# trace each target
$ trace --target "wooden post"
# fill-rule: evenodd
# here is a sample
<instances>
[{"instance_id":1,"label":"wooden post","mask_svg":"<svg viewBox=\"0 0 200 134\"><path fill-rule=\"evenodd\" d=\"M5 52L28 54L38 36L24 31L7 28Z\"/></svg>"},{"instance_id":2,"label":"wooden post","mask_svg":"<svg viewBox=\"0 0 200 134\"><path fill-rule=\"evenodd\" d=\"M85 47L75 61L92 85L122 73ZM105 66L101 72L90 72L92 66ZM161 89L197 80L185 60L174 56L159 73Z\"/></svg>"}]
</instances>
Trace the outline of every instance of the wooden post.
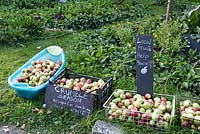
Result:
<instances>
[{"instance_id":1,"label":"wooden post","mask_svg":"<svg viewBox=\"0 0 200 134\"><path fill-rule=\"evenodd\" d=\"M170 19L172 14L172 10L173 0L168 0L167 10L166 17L166 23L168 23L169 19Z\"/></svg>"}]
</instances>

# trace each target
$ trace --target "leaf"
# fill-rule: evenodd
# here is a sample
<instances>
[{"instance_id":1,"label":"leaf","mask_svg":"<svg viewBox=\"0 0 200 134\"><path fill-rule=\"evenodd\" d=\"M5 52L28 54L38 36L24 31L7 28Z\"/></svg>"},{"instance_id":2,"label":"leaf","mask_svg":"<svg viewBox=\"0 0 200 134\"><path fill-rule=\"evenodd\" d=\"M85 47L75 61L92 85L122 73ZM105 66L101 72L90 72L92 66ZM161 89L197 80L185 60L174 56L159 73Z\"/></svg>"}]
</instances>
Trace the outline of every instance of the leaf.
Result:
<instances>
[{"instance_id":1,"label":"leaf","mask_svg":"<svg viewBox=\"0 0 200 134\"><path fill-rule=\"evenodd\" d=\"M47 114L51 114L52 112L52 110L47 110Z\"/></svg>"},{"instance_id":2,"label":"leaf","mask_svg":"<svg viewBox=\"0 0 200 134\"><path fill-rule=\"evenodd\" d=\"M10 114L10 112L7 112L2 115L5 116L6 116Z\"/></svg>"},{"instance_id":3,"label":"leaf","mask_svg":"<svg viewBox=\"0 0 200 134\"><path fill-rule=\"evenodd\" d=\"M20 129L24 130L26 126L26 124L24 124L20 127Z\"/></svg>"},{"instance_id":4,"label":"leaf","mask_svg":"<svg viewBox=\"0 0 200 134\"><path fill-rule=\"evenodd\" d=\"M188 82L183 82L183 86L187 88L188 88L188 84L189 86Z\"/></svg>"}]
</instances>

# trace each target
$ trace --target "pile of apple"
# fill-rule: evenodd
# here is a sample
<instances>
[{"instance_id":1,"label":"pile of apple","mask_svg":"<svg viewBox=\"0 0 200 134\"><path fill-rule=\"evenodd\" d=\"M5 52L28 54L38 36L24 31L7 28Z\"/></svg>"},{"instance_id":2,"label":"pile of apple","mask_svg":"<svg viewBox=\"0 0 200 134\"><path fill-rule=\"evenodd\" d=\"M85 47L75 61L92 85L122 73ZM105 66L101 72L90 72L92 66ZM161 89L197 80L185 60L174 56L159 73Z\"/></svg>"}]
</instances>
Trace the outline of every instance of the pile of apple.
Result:
<instances>
[{"instance_id":1,"label":"pile of apple","mask_svg":"<svg viewBox=\"0 0 200 134\"><path fill-rule=\"evenodd\" d=\"M180 114L181 122L182 126L195 129L200 130L200 106L198 103L194 102L190 101L192 100L183 100L185 101L180 101Z\"/></svg>"},{"instance_id":2,"label":"pile of apple","mask_svg":"<svg viewBox=\"0 0 200 134\"><path fill-rule=\"evenodd\" d=\"M55 63L50 59L49 59L45 61L44 62L40 60L34 61L32 61L31 66L32 67L22 69L22 75L18 78L15 80L18 82L23 82L28 83L29 86L37 86L41 85L50 79L50 77L54 75L54 74L60 67L62 63L62 61L58 61Z\"/></svg>"},{"instance_id":3,"label":"pile of apple","mask_svg":"<svg viewBox=\"0 0 200 134\"><path fill-rule=\"evenodd\" d=\"M171 118L172 105L171 101L167 100L167 98L163 97L159 97L151 98L151 95L147 93L143 96L139 94L135 94L119 89L113 93L113 98L109 103L109 109L108 113L110 121L111 120L115 119L119 119L122 121L134 121L139 125L143 125L161 129L165 128L164 129L169 127L169 124L172 117Z\"/></svg>"},{"instance_id":4,"label":"pile of apple","mask_svg":"<svg viewBox=\"0 0 200 134\"><path fill-rule=\"evenodd\" d=\"M68 78L63 78L56 80L56 84L67 89L80 91L81 90L87 92L91 92L93 94L97 94L97 90L101 89L104 86L105 82L101 79L100 79L97 81L93 81L90 79L84 78L86 77L82 77L80 78L76 78L72 79L74 78L66 79Z\"/></svg>"}]
</instances>

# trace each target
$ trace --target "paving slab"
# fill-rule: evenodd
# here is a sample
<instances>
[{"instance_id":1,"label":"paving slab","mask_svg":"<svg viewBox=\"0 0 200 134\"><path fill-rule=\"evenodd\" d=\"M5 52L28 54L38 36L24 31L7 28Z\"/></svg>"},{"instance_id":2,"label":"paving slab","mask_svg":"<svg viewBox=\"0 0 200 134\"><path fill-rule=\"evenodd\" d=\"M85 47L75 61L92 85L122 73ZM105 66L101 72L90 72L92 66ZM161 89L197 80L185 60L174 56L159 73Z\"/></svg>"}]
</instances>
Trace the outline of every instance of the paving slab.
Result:
<instances>
[{"instance_id":1,"label":"paving slab","mask_svg":"<svg viewBox=\"0 0 200 134\"><path fill-rule=\"evenodd\" d=\"M16 127L12 126L0 126L0 134L26 134L24 130L18 129Z\"/></svg>"},{"instance_id":2,"label":"paving slab","mask_svg":"<svg viewBox=\"0 0 200 134\"><path fill-rule=\"evenodd\" d=\"M95 123L95 124L92 130L92 134L122 134L122 133L121 129L117 126L110 123L104 122L106 121L97 120Z\"/></svg>"}]
</instances>

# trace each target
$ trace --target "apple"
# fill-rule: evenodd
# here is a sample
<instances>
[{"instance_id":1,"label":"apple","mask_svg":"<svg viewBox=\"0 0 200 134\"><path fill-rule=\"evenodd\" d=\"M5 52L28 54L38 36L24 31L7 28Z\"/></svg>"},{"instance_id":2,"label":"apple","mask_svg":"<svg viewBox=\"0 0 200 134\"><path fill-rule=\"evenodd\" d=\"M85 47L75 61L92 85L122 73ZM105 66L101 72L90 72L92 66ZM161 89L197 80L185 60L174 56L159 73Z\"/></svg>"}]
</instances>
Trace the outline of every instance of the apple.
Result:
<instances>
[{"instance_id":1,"label":"apple","mask_svg":"<svg viewBox=\"0 0 200 134\"><path fill-rule=\"evenodd\" d=\"M171 112L172 110L172 105L171 104L167 104L166 106L167 112Z\"/></svg>"},{"instance_id":2,"label":"apple","mask_svg":"<svg viewBox=\"0 0 200 134\"><path fill-rule=\"evenodd\" d=\"M136 108L140 108L142 104L137 101L136 100L133 104Z\"/></svg>"},{"instance_id":3,"label":"apple","mask_svg":"<svg viewBox=\"0 0 200 134\"><path fill-rule=\"evenodd\" d=\"M80 83L81 82L85 83L86 82L86 78L85 77L81 77L80 79Z\"/></svg>"},{"instance_id":4,"label":"apple","mask_svg":"<svg viewBox=\"0 0 200 134\"><path fill-rule=\"evenodd\" d=\"M164 120L166 121L170 121L171 117L172 116L168 113L165 113L164 116Z\"/></svg>"},{"instance_id":5,"label":"apple","mask_svg":"<svg viewBox=\"0 0 200 134\"><path fill-rule=\"evenodd\" d=\"M128 107L127 108L131 110L132 109L135 107L132 105L128 105Z\"/></svg>"},{"instance_id":6,"label":"apple","mask_svg":"<svg viewBox=\"0 0 200 134\"><path fill-rule=\"evenodd\" d=\"M131 93L127 92L125 93L126 99L130 99L132 97Z\"/></svg>"},{"instance_id":7,"label":"apple","mask_svg":"<svg viewBox=\"0 0 200 134\"><path fill-rule=\"evenodd\" d=\"M160 103L161 99L159 97L155 97L154 100L155 103Z\"/></svg>"},{"instance_id":8,"label":"apple","mask_svg":"<svg viewBox=\"0 0 200 134\"><path fill-rule=\"evenodd\" d=\"M189 109L185 112L192 114L193 115L195 115L195 111L191 109Z\"/></svg>"},{"instance_id":9,"label":"apple","mask_svg":"<svg viewBox=\"0 0 200 134\"><path fill-rule=\"evenodd\" d=\"M139 110L142 114L143 113L145 112L145 109L141 107Z\"/></svg>"},{"instance_id":10,"label":"apple","mask_svg":"<svg viewBox=\"0 0 200 134\"><path fill-rule=\"evenodd\" d=\"M191 101L189 100L185 100L183 103L184 108L185 107L187 107L191 106Z\"/></svg>"},{"instance_id":11,"label":"apple","mask_svg":"<svg viewBox=\"0 0 200 134\"><path fill-rule=\"evenodd\" d=\"M149 109L145 111L147 112L145 113L151 114L153 112L151 111L153 110Z\"/></svg>"},{"instance_id":12,"label":"apple","mask_svg":"<svg viewBox=\"0 0 200 134\"><path fill-rule=\"evenodd\" d=\"M118 99L116 98L111 101L114 102L116 105L118 103Z\"/></svg>"},{"instance_id":13,"label":"apple","mask_svg":"<svg viewBox=\"0 0 200 134\"><path fill-rule=\"evenodd\" d=\"M192 107L192 110L195 112L200 110L200 109L196 107Z\"/></svg>"},{"instance_id":14,"label":"apple","mask_svg":"<svg viewBox=\"0 0 200 134\"><path fill-rule=\"evenodd\" d=\"M191 126L190 125L189 121L182 121L181 125L182 123L182 126L187 127Z\"/></svg>"},{"instance_id":15,"label":"apple","mask_svg":"<svg viewBox=\"0 0 200 134\"><path fill-rule=\"evenodd\" d=\"M124 90L120 89L119 89L116 91L120 93L118 94L124 94Z\"/></svg>"},{"instance_id":16,"label":"apple","mask_svg":"<svg viewBox=\"0 0 200 134\"><path fill-rule=\"evenodd\" d=\"M120 102L116 105L120 108L122 108L123 104L124 103Z\"/></svg>"},{"instance_id":17,"label":"apple","mask_svg":"<svg viewBox=\"0 0 200 134\"><path fill-rule=\"evenodd\" d=\"M117 116L117 113L115 112L114 111L111 115L114 120Z\"/></svg>"},{"instance_id":18,"label":"apple","mask_svg":"<svg viewBox=\"0 0 200 134\"><path fill-rule=\"evenodd\" d=\"M138 112L140 111L135 110L131 110L131 116L134 117L138 117L140 113Z\"/></svg>"},{"instance_id":19,"label":"apple","mask_svg":"<svg viewBox=\"0 0 200 134\"><path fill-rule=\"evenodd\" d=\"M144 102L143 106L144 110L145 108L146 110L151 108L151 104L148 102Z\"/></svg>"},{"instance_id":20,"label":"apple","mask_svg":"<svg viewBox=\"0 0 200 134\"><path fill-rule=\"evenodd\" d=\"M116 98L120 96L120 93L116 91L113 93L114 98L115 97Z\"/></svg>"},{"instance_id":21,"label":"apple","mask_svg":"<svg viewBox=\"0 0 200 134\"><path fill-rule=\"evenodd\" d=\"M119 118L120 121L125 121L126 119L126 115L120 115Z\"/></svg>"},{"instance_id":22,"label":"apple","mask_svg":"<svg viewBox=\"0 0 200 134\"><path fill-rule=\"evenodd\" d=\"M133 119L130 115L127 120L128 122L132 122L133 120Z\"/></svg>"},{"instance_id":23,"label":"apple","mask_svg":"<svg viewBox=\"0 0 200 134\"><path fill-rule=\"evenodd\" d=\"M184 106L180 106L180 110L183 111L185 110L185 107Z\"/></svg>"},{"instance_id":24,"label":"apple","mask_svg":"<svg viewBox=\"0 0 200 134\"><path fill-rule=\"evenodd\" d=\"M166 106L162 104L159 106L159 109L163 111L164 113L166 110Z\"/></svg>"},{"instance_id":25,"label":"apple","mask_svg":"<svg viewBox=\"0 0 200 134\"><path fill-rule=\"evenodd\" d=\"M156 113L152 113L151 117L153 121L156 121L154 122L158 121L159 117L160 116Z\"/></svg>"},{"instance_id":26,"label":"apple","mask_svg":"<svg viewBox=\"0 0 200 134\"><path fill-rule=\"evenodd\" d=\"M97 83L98 83L98 85L100 88L104 86L105 82L101 79L99 79Z\"/></svg>"},{"instance_id":27,"label":"apple","mask_svg":"<svg viewBox=\"0 0 200 134\"><path fill-rule=\"evenodd\" d=\"M154 120L150 120L149 124L151 125L149 126L154 126L156 124Z\"/></svg>"},{"instance_id":28,"label":"apple","mask_svg":"<svg viewBox=\"0 0 200 134\"><path fill-rule=\"evenodd\" d=\"M113 113L112 110L108 110L108 115L111 115Z\"/></svg>"},{"instance_id":29,"label":"apple","mask_svg":"<svg viewBox=\"0 0 200 134\"><path fill-rule=\"evenodd\" d=\"M148 113L144 113L143 115L142 113L142 119L146 121L150 119L150 115Z\"/></svg>"},{"instance_id":30,"label":"apple","mask_svg":"<svg viewBox=\"0 0 200 134\"><path fill-rule=\"evenodd\" d=\"M199 125L200 125L200 116L195 116L194 119L194 124Z\"/></svg>"},{"instance_id":31,"label":"apple","mask_svg":"<svg viewBox=\"0 0 200 134\"><path fill-rule=\"evenodd\" d=\"M125 94L120 94L120 97L122 100L126 98Z\"/></svg>"},{"instance_id":32,"label":"apple","mask_svg":"<svg viewBox=\"0 0 200 134\"><path fill-rule=\"evenodd\" d=\"M165 129L169 128L169 123L167 121L163 121L163 125L164 129Z\"/></svg>"},{"instance_id":33,"label":"apple","mask_svg":"<svg viewBox=\"0 0 200 134\"><path fill-rule=\"evenodd\" d=\"M160 103L156 102L155 104L154 102L154 107L157 108L159 107Z\"/></svg>"},{"instance_id":34,"label":"apple","mask_svg":"<svg viewBox=\"0 0 200 134\"><path fill-rule=\"evenodd\" d=\"M131 110L127 109L124 109L122 113L123 115L127 115L127 116L131 115Z\"/></svg>"},{"instance_id":35,"label":"apple","mask_svg":"<svg viewBox=\"0 0 200 134\"><path fill-rule=\"evenodd\" d=\"M151 97L152 96L148 93L146 93L144 97L146 99L150 99Z\"/></svg>"},{"instance_id":36,"label":"apple","mask_svg":"<svg viewBox=\"0 0 200 134\"><path fill-rule=\"evenodd\" d=\"M134 101L135 100L139 98L141 98L143 97L139 94L135 94L133 97Z\"/></svg>"},{"instance_id":37,"label":"apple","mask_svg":"<svg viewBox=\"0 0 200 134\"><path fill-rule=\"evenodd\" d=\"M79 81L76 85L76 87L79 87L81 89L83 86L84 85L80 82Z\"/></svg>"},{"instance_id":38,"label":"apple","mask_svg":"<svg viewBox=\"0 0 200 134\"><path fill-rule=\"evenodd\" d=\"M200 116L200 111L196 111L195 114L195 115Z\"/></svg>"},{"instance_id":39,"label":"apple","mask_svg":"<svg viewBox=\"0 0 200 134\"><path fill-rule=\"evenodd\" d=\"M162 110L158 109L154 109L154 113L158 114L162 114L164 112Z\"/></svg>"},{"instance_id":40,"label":"apple","mask_svg":"<svg viewBox=\"0 0 200 134\"><path fill-rule=\"evenodd\" d=\"M167 102L166 101L168 100L164 97L161 97L161 101Z\"/></svg>"},{"instance_id":41,"label":"apple","mask_svg":"<svg viewBox=\"0 0 200 134\"><path fill-rule=\"evenodd\" d=\"M133 98L130 98L129 100L131 104L134 104L134 102Z\"/></svg>"},{"instance_id":42,"label":"apple","mask_svg":"<svg viewBox=\"0 0 200 134\"><path fill-rule=\"evenodd\" d=\"M121 110L123 109L117 109L116 111L117 115L121 115L123 111Z\"/></svg>"},{"instance_id":43,"label":"apple","mask_svg":"<svg viewBox=\"0 0 200 134\"><path fill-rule=\"evenodd\" d=\"M91 79L87 79L86 82L87 84L91 84L92 82L92 80Z\"/></svg>"},{"instance_id":44,"label":"apple","mask_svg":"<svg viewBox=\"0 0 200 134\"><path fill-rule=\"evenodd\" d=\"M143 125L144 123L144 121L140 119L141 120L137 120L137 124L139 125Z\"/></svg>"},{"instance_id":45,"label":"apple","mask_svg":"<svg viewBox=\"0 0 200 134\"><path fill-rule=\"evenodd\" d=\"M192 113L188 113L184 116L187 118L191 120L194 118L193 114Z\"/></svg>"},{"instance_id":46,"label":"apple","mask_svg":"<svg viewBox=\"0 0 200 134\"><path fill-rule=\"evenodd\" d=\"M111 107L111 111L114 112L119 108L115 105L112 105Z\"/></svg>"},{"instance_id":47,"label":"apple","mask_svg":"<svg viewBox=\"0 0 200 134\"><path fill-rule=\"evenodd\" d=\"M141 104L145 101L144 100L143 98L138 98L136 101Z\"/></svg>"},{"instance_id":48,"label":"apple","mask_svg":"<svg viewBox=\"0 0 200 134\"><path fill-rule=\"evenodd\" d=\"M127 98L124 102L124 104L126 107L130 105L130 102Z\"/></svg>"},{"instance_id":49,"label":"apple","mask_svg":"<svg viewBox=\"0 0 200 134\"><path fill-rule=\"evenodd\" d=\"M73 90L75 90L80 91L80 87L74 87Z\"/></svg>"}]
</instances>

